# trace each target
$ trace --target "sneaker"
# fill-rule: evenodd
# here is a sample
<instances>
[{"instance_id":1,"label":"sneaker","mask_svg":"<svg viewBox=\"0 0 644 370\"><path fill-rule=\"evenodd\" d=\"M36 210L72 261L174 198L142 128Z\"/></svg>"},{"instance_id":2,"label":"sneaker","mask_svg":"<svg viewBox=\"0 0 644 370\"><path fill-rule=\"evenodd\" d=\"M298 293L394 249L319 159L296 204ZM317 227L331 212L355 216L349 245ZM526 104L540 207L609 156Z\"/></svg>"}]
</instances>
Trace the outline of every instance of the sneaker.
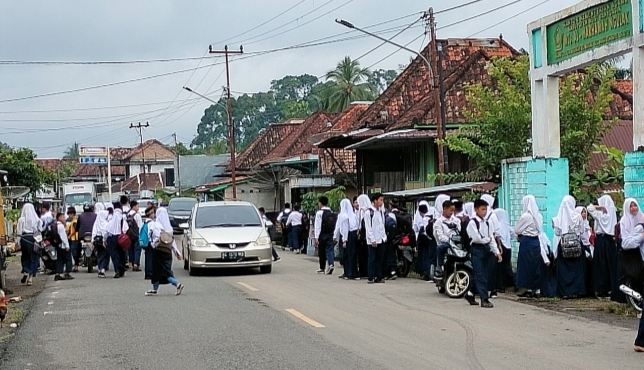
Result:
<instances>
[{"instance_id":1,"label":"sneaker","mask_svg":"<svg viewBox=\"0 0 644 370\"><path fill-rule=\"evenodd\" d=\"M386 281L382 279L378 279L374 281L374 283L379 284L385 284L386 282Z\"/></svg>"},{"instance_id":2,"label":"sneaker","mask_svg":"<svg viewBox=\"0 0 644 370\"><path fill-rule=\"evenodd\" d=\"M343 274L337 277L340 279L344 279L345 277L345 275Z\"/></svg>"},{"instance_id":3,"label":"sneaker","mask_svg":"<svg viewBox=\"0 0 644 370\"><path fill-rule=\"evenodd\" d=\"M388 278L391 280L396 280L397 278L397 274L394 272L392 272L390 277Z\"/></svg>"},{"instance_id":4,"label":"sneaker","mask_svg":"<svg viewBox=\"0 0 644 370\"><path fill-rule=\"evenodd\" d=\"M273 262L277 263L277 262L281 261L281 257L278 257L274 259Z\"/></svg>"},{"instance_id":5,"label":"sneaker","mask_svg":"<svg viewBox=\"0 0 644 370\"><path fill-rule=\"evenodd\" d=\"M368 279L367 282L369 284L374 284L374 281L370 279Z\"/></svg>"},{"instance_id":6,"label":"sneaker","mask_svg":"<svg viewBox=\"0 0 644 370\"><path fill-rule=\"evenodd\" d=\"M117 272L114 276L114 279L118 279L122 277L120 273Z\"/></svg>"},{"instance_id":7,"label":"sneaker","mask_svg":"<svg viewBox=\"0 0 644 370\"><path fill-rule=\"evenodd\" d=\"M62 276L57 274L56 276L55 274L54 281L59 281L64 280L66 279Z\"/></svg>"},{"instance_id":8,"label":"sneaker","mask_svg":"<svg viewBox=\"0 0 644 370\"><path fill-rule=\"evenodd\" d=\"M27 282L28 276L27 274L24 274L21 280L21 283L24 284Z\"/></svg>"},{"instance_id":9,"label":"sneaker","mask_svg":"<svg viewBox=\"0 0 644 370\"><path fill-rule=\"evenodd\" d=\"M32 277L30 276L28 277L26 282L27 286L29 286L33 285Z\"/></svg>"},{"instance_id":10,"label":"sneaker","mask_svg":"<svg viewBox=\"0 0 644 370\"><path fill-rule=\"evenodd\" d=\"M473 295L466 295L465 298L471 306L472 305L478 305L478 303L475 299L475 296Z\"/></svg>"},{"instance_id":11,"label":"sneaker","mask_svg":"<svg viewBox=\"0 0 644 370\"><path fill-rule=\"evenodd\" d=\"M497 291L492 291L490 294L490 298L498 298L498 294Z\"/></svg>"},{"instance_id":12,"label":"sneaker","mask_svg":"<svg viewBox=\"0 0 644 370\"><path fill-rule=\"evenodd\" d=\"M296 250L295 253L296 254L301 254L301 251L300 250Z\"/></svg>"},{"instance_id":13,"label":"sneaker","mask_svg":"<svg viewBox=\"0 0 644 370\"><path fill-rule=\"evenodd\" d=\"M493 308L494 306L489 300L485 300L481 302L481 307L484 308Z\"/></svg>"},{"instance_id":14,"label":"sneaker","mask_svg":"<svg viewBox=\"0 0 644 370\"><path fill-rule=\"evenodd\" d=\"M328 275L332 275L334 270L334 266L332 265L330 266L329 267L326 273Z\"/></svg>"},{"instance_id":15,"label":"sneaker","mask_svg":"<svg viewBox=\"0 0 644 370\"><path fill-rule=\"evenodd\" d=\"M141 270L139 266L135 265L133 268L133 271L138 272L142 271Z\"/></svg>"},{"instance_id":16,"label":"sneaker","mask_svg":"<svg viewBox=\"0 0 644 370\"><path fill-rule=\"evenodd\" d=\"M144 293L146 294L144 295L149 296L156 296L158 292L155 290L150 290Z\"/></svg>"},{"instance_id":17,"label":"sneaker","mask_svg":"<svg viewBox=\"0 0 644 370\"><path fill-rule=\"evenodd\" d=\"M64 277L65 277L65 280L73 280L74 278L71 274L67 273L66 273Z\"/></svg>"},{"instance_id":18,"label":"sneaker","mask_svg":"<svg viewBox=\"0 0 644 370\"><path fill-rule=\"evenodd\" d=\"M106 278L106 274L103 272L99 272L98 275L99 278Z\"/></svg>"},{"instance_id":19,"label":"sneaker","mask_svg":"<svg viewBox=\"0 0 644 370\"><path fill-rule=\"evenodd\" d=\"M319 269L315 272L319 274L323 274L326 272L322 269Z\"/></svg>"},{"instance_id":20,"label":"sneaker","mask_svg":"<svg viewBox=\"0 0 644 370\"><path fill-rule=\"evenodd\" d=\"M177 287L176 296L181 295L182 292L184 288L184 285L180 283Z\"/></svg>"}]
</instances>

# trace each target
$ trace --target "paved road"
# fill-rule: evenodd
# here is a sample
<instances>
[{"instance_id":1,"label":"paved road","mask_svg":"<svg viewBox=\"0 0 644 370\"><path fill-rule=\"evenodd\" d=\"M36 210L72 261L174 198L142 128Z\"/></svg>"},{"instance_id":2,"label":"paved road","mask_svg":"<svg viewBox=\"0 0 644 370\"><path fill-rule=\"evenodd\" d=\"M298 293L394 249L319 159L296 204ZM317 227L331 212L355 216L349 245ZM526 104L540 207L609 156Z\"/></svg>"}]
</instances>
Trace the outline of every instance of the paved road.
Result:
<instances>
[{"instance_id":1,"label":"paved road","mask_svg":"<svg viewBox=\"0 0 644 370\"><path fill-rule=\"evenodd\" d=\"M0 365L2 369L327 369L601 369L642 369L644 356L633 353L631 347L635 331L556 313L505 300L496 300L496 309L488 310L468 306L463 300L451 300L437 294L432 285L417 280L403 279L382 285L340 281L336 276L315 275L316 264L311 258L284 253L282 262L275 265L273 274L263 275L253 271L238 271L190 278L177 262L174 273L186 286L183 296L175 297L172 287L162 287L160 297L146 297L142 294L148 287L141 273L129 273L125 279L97 279L94 275L78 274L75 281L50 282L34 304L32 313L11 343Z\"/></svg>"}]
</instances>

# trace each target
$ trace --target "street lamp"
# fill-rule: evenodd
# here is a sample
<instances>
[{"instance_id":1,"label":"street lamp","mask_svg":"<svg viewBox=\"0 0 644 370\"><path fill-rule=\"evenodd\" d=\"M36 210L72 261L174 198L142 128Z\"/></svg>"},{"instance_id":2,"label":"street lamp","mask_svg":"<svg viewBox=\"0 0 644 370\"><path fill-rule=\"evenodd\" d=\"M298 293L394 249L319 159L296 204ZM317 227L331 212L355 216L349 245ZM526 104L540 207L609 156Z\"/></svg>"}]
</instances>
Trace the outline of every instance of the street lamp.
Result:
<instances>
[{"instance_id":1,"label":"street lamp","mask_svg":"<svg viewBox=\"0 0 644 370\"><path fill-rule=\"evenodd\" d=\"M229 135L230 160L231 168L231 183L233 195L234 200L236 200L236 170L235 155L234 132L234 127L229 127L229 133L232 135ZM202 98L211 102L216 105L220 105L220 103L208 97L197 92L186 86L182 88L189 92L197 95ZM233 126L232 120L230 120L230 126ZM224 107L227 111L228 111L228 107Z\"/></svg>"}]
</instances>

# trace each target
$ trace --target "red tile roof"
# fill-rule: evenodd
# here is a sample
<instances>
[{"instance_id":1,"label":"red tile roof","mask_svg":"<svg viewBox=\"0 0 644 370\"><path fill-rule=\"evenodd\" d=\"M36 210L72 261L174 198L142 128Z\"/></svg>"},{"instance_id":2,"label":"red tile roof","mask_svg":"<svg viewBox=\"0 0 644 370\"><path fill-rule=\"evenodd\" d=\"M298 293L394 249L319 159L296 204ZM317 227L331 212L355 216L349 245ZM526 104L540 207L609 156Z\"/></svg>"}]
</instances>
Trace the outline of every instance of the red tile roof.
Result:
<instances>
[{"instance_id":1,"label":"red tile roof","mask_svg":"<svg viewBox=\"0 0 644 370\"><path fill-rule=\"evenodd\" d=\"M35 159L35 162L40 165L44 168L50 171L55 171L60 165L62 161L61 159Z\"/></svg>"},{"instance_id":2,"label":"red tile roof","mask_svg":"<svg viewBox=\"0 0 644 370\"><path fill-rule=\"evenodd\" d=\"M298 129L300 124L305 120L289 120L280 124L272 124L265 128L252 143L236 156L236 170L252 170L272 151L287 137ZM227 165L227 171L230 171L230 165Z\"/></svg>"},{"instance_id":3,"label":"red tile roof","mask_svg":"<svg viewBox=\"0 0 644 370\"><path fill-rule=\"evenodd\" d=\"M134 148L117 147L115 148L110 148L110 150L111 160L115 160L117 161L122 160L129 156L133 149Z\"/></svg>"},{"instance_id":4,"label":"red tile roof","mask_svg":"<svg viewBox=\"0 0 644 370\"><path fill-rule=\"evenodd\" d=\"M330 149L319 149L320 173L326 175L339 174L343 172L350 174L356 174L356 169L355 164L356 160L355 151L339 148L332 148ZM336 135L340 135L353 126L355 122L368 108L372 104L369 102L354 102L346 109L336 117L332 124L331 130L326 131L317 135L313 135L309 141L317 143Z\"/></svg>"},{"instance_id":5,"label":"red tile roof","mask_svg":"<svg viewBox=\"0 0 644 370\"><path fill-rule=\"evenodd\" d=\"M146 173L131 177L120 183L116 184L112 186L112 191L119 192L127 191L134 192L138 192L141 190L155 190L160 189L164 187L164 181L162 173Z\"/></svg>"},{"instance_id":6,"label":"red tile roof","mask_svg":"<svg viewBox=\"0 0 644 370\"><path fill-rule=\"evenodd\" d=\"M100 166L88 164L81 164L76 170L71 177L98 177L107 173L107 169L106 166ZM126 171L124 166L112 166L111 171L112 176L125 176Z\"/></svg>"}]
</instances>

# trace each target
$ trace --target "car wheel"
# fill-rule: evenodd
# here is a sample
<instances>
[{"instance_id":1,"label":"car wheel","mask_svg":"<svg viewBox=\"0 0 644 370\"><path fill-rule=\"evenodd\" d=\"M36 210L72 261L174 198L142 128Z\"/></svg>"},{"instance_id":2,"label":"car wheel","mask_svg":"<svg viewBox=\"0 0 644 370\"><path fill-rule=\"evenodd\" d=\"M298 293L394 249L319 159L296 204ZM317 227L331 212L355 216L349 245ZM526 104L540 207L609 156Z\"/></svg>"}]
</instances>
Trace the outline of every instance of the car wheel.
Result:
<instances>
[{"instance_id":1,"label":"car wheel","mask_svg":"<svg viewBox=\"0 0 644 370\"><path fill-rule=\"evenodd\" d=\"M268 274L272 272L272 265L267 265L269 266L260 266L260 273L264 274Z\"/></svg>"},{"instance_id":2,"label":"car wheel","mask_svg":"<svg viewBox=\"0 0 644 370\"><path fill-rule=\"evenodd\" d=\"M198 273L197 269L194 268L190 262L190 254L188 253L187 263L188 265L188 271L190 276L197 276L198 274Z\"/></svg>"},{"instance_id":3,"label":"car wheel","mask_svg":"<svg viewBox=\"0 0 644 370\"><path fill-rule=\"evenodd\" d=\"M184 263L183 266L184 270L189 270L189 262L187 258L185 258L184 259ZM184 257L187 255L184 252Z\"/></svg>"}]
</instances>

